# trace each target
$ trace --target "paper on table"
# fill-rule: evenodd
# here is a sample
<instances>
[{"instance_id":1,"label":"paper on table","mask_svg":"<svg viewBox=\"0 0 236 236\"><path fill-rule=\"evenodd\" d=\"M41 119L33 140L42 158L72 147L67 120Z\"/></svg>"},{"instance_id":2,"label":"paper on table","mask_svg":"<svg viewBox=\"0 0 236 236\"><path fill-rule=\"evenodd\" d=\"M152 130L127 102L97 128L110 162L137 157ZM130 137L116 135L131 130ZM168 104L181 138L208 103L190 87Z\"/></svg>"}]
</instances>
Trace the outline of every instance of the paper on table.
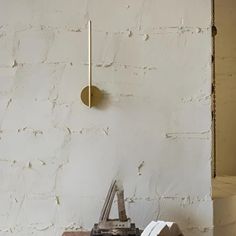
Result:
<instances>
[{"instance_id":1,"label":"paper on table","mask_svg":"<svg viewBox=\"0 0 236 236\"><path fill-rule=\"evenodd\" d=\"M151 221L146 227L142 233L141 236L150 236L151 233L156 226L157 224L157 222L153 221Z\"/></svg>"},{"instance_id":2,"label":"paper on table","mask_svg":"<svg viewBox=\"0 0 236 236\"><path fill-rule=\"evenodd\" d=\"M157 221L156 227L153 229L150 236L171 236L169 228L166 223L167 222L161 221Z\"/></svg>"},{"instance_id":3,"label":"paper on table","mask_svg":"<svg viewBox=\"0 0 236 236\"><path fill-rule=\"evenodd\" d=\"M158 222L152 221L144 230L142 234L140 235L143 236L171 236L170 231L167 225L164 221L156 221Z\"/></svg>"},{"instance_id":4,"label":"paper on table","mask_svg":"<svg viewBox=\"0 0 236 236\"><path fill-rule=\"evenodd\" d=\"M142 236L183 236L183 235L180 230L177 224L173 222L157 221L158 222L153 221L149 223L147 227L146 227L141 235Z\"/></svg>"}]
</instances>

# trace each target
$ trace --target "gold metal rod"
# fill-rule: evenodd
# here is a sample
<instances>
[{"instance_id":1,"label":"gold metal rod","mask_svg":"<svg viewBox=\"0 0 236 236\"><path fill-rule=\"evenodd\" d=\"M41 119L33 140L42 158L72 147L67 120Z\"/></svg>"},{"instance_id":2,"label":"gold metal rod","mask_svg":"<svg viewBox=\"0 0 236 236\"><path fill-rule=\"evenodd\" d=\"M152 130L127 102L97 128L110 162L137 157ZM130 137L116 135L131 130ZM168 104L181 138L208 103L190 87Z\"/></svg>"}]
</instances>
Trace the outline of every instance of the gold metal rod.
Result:
<instances>
[{"instance_id":1,"label":"gold metal rod","mask_svg":"<svg viewBox=\"0 0 236 236\"><path fill-rule=\"evenodd\" d=\"M92 88L91 89L92 85L92 23L90 19L88 22L88 76L89 90L88 94L89 108L91 108L92 104L92 90L91 92Z\"/></svg>"}]
</instances>

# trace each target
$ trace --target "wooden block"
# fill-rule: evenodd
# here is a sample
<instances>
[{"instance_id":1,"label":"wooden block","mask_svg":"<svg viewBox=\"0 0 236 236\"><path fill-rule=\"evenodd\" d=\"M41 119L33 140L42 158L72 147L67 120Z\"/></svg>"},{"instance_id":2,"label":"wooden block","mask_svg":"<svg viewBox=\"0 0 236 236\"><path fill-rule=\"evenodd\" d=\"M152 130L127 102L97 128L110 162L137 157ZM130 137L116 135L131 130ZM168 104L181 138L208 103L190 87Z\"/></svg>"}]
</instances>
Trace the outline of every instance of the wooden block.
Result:
<instances>
[{"instance_id":1,"label":"wooden block","mask_svg":"<svg viewBox=\"0 0 236 236\"><path fill-rule=\"evenodd\" d=\"M171 234L171 236L182 236L183 235L178 226L175 222L166 222L168 227L169 227Z\"/></svg>"},{"instance_id":2,"label":"wooden block","mask_svg":"<svg viewBox=\"0 0 236 236\"><path fill-rule=\"evenodd\" d=\"M62 236L90 236L90 231L80 231L74 232L76 231L71 232L67 231L69 232L64 232Z\"/></svg>"}]
</instances>

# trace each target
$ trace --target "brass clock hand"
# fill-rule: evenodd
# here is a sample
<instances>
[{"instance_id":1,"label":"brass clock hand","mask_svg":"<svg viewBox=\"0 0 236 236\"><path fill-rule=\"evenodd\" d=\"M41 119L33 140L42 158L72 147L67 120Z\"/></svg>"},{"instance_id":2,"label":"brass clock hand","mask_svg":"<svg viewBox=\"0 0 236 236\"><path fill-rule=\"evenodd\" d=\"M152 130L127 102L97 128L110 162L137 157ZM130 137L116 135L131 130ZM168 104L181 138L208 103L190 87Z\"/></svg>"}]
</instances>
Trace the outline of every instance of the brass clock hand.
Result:
<instances>
[{"instance_id":1,"label":"brass clock hand","mask_svg":"<svg viewBox=\"0 0 236 236\"><path fill-rule=\"evenodd\" d=\"M90 19L88 22L88 77L89 91L88 96L89 104L89 108L91 108L92 98L92 93L91 89L92 85L92 67L91 63L92 53L92 43L91 39L92 35L91 26L92 28L91 21Z\"/></svg>"},{"instance_id":2,"label":"brass clock hand","mask_svg":"<svg viewBox=\"0 0 236 236\"><path fill-rule=\"evenodd\" d=\"M97 87L92 85L92 23L90 19L88 22L88 86L87 86L82 90L81 94L81 98L82 102L90 108L93 106L96 106L100 101L102 96L101 92Z\"/></svg>"}]
</instances>

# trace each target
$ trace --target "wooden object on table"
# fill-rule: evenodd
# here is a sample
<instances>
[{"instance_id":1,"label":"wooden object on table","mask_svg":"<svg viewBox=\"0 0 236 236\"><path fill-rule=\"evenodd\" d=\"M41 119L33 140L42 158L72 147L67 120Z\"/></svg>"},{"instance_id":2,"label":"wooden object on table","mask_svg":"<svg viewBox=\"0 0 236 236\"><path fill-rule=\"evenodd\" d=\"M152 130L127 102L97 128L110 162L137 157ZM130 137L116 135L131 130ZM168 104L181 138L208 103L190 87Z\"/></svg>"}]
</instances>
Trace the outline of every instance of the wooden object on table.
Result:
<instances>
[{"instance_id":1,"label":"wooden object on table","mask_svg":"<svg viewBox=\"0 0 236 236\"><path fill-rule=\"evenodd\" d=\"M90 231L80 231L74 232L76 231L71 232L67 231L69 232L64 232L62 236L90 236Z\"/></svg>"}]
</instances>

